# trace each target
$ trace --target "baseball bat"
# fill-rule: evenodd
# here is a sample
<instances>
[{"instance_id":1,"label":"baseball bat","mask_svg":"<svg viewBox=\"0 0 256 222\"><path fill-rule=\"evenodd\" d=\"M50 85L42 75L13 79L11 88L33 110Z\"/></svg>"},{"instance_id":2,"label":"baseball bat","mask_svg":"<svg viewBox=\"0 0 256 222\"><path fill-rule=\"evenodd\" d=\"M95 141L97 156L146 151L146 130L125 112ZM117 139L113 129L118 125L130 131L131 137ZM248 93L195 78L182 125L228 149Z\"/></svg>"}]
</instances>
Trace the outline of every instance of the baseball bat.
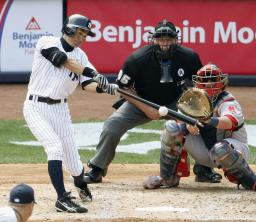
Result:
<instances>
[{"instance_id":1,"label":"baseball bat","mask_svg":"<svg viewBox=\"0 0 256 222\"><path fill-rule=\"evenodd\" d=\"M198 125L198 124L201 125L199 121L193 118L178 112L167 108L168 109L168 113L167 115L171 117L193 126ZM140 97L129 93L119 88L116 88L117 92L119 92L119 93L134 99L152 107L158 110L161 106L157 104L144 99Z\"/></svg>"}]
</instances>

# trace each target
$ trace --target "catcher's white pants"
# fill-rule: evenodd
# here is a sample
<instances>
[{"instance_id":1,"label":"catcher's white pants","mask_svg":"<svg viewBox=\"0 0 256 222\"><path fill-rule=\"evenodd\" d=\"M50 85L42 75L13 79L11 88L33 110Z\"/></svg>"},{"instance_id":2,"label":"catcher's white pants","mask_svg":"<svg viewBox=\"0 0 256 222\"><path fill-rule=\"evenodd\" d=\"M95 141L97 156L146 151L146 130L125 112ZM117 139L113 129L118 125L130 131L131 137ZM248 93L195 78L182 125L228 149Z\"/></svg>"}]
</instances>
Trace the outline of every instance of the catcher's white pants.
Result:
<instances>
[{"instance_id":1,"label":"catcher's white pants","mask_svg":"<svg viewBox=\"0 0 256 222\"><path fill-rule=\"evenodd\" d=\"M63 161L64 166L66 170L70 172L71 175L76 176L80 175L82 171L83 167L74 138L74 128L73 130L69 109L67 103L61 103L57 104L49 105L45 103L27 100L24 102L23 113L28 126L35 137L41 143L44 148L47 155L48 160L58 160Z\"/></svg>"},{"instance_id":2,"label":"catcher's white pants","mask_svg":"<svg viewBox=\"0 0 256 222\"><path fill-rule=\"evenodd\" d=\"M211 160L210 156L209 151L205 145L205 144L201 136L202 135L191 135L189 134L186 138L185 145L184 143L185 148L197 163L211 167L217 167L217 165ZM226 140L231 143L234 147L234 149L240 152L247 161L249 153L249 149L248 145L237 140L232 138L227 138L224 140Z\"/></svg>"}]
</instances>

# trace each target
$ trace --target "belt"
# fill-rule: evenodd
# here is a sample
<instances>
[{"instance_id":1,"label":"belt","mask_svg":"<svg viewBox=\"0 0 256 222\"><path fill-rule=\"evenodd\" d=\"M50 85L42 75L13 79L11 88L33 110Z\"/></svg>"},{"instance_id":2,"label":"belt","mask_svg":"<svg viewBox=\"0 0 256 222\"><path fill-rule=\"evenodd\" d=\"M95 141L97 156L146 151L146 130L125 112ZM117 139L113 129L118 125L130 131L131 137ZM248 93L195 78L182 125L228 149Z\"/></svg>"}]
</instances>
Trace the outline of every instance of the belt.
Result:
<instances>
[{"instance_id":1,"label":"belt","mask_svg":"<svg viewBox=\"0 0 256 222\"><path fill-rule=\"evenodd\" d=\"M29 100L31 100L39 102L47 103L49 105L56 104L64 102L65 104L67 101L66 97L65 99L58 99L56 100L49 97L42 97L33 95L29 95Z\"/></svg>"}]
</instances>

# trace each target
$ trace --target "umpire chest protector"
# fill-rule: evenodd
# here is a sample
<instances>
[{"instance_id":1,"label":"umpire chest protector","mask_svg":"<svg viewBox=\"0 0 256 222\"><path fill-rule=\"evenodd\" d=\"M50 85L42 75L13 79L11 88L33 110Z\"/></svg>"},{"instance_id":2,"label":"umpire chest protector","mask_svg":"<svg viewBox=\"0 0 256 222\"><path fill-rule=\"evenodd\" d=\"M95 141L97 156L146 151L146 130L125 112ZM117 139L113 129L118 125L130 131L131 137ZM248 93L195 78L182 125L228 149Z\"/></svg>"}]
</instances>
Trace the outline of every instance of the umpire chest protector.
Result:
<instances>
[{"instance_id":1,"label":"umpire chest protector","mask_svg":"<svg viewBox=\"0 0 256 222\"><path fill-rule=\"evenodd\" d=\"M155 54L152 45L148 45L137 50L128 58L123 67L123 73L131 77L131 84L133 84L135 88L137 93L143 98L161 105L167 105L178 99L180 95L185 87L185 79L191 79L192 74L193 74L201 67L201 63L199 57L194 57L192 51L180 46L178 47L174 56L172 60L165 61L161 61L161 63ZM165 72L165 77L167 81L163 81L163 72Z\"/></svg>"}]
</instances>

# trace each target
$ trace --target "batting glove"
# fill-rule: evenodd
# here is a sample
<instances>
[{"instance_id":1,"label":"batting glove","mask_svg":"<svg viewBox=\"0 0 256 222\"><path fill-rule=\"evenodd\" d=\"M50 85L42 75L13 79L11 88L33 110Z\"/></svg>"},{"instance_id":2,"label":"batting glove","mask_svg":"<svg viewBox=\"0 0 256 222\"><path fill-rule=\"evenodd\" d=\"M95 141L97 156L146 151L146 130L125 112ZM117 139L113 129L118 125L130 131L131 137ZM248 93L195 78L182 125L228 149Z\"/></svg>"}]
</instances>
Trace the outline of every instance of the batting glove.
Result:
<instances>
[{"instance_id":1,"label":"batting glove","mask_svg":"<svg viewBox=\"0 0 256 222\"><path fill-rule=\"evenodd\" d=\"M100 89L104 89L107 88L108 84L109 84L107 78L104 76L98 73L93 79L99 84L97 85Z\"/></svg>"},{"instance_id":2,"label":"batting glove","mask_svg":"<svg viewBox=\"0 0 256 222\"><path fill-rule=\"evenodd\" d=\"M117 94L116 93L116 89L117 91L118 85L116 84L108 84L104 89L103 87L103 91L108 94L113 95Z\"/></svg>"}]
</instances>

